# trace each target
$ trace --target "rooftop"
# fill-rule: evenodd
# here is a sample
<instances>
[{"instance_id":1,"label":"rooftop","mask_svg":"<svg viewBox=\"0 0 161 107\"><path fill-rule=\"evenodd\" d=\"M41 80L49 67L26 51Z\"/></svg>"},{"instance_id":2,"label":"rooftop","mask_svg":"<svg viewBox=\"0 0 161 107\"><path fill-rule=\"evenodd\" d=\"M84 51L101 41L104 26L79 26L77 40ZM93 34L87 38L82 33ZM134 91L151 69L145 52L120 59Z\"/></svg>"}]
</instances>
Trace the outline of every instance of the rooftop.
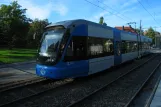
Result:
<instances>
[{"instance_id":1,"label":"rooftop","mask_svg":"<svg viewBox=\"0 0 161 107\"><path fill-rule=\"evenodd\" d=\"M133 28L129 26L117 26L114 28L121 30L122 30L136 34L137 34Z\"/></svg>"}]
</instances>

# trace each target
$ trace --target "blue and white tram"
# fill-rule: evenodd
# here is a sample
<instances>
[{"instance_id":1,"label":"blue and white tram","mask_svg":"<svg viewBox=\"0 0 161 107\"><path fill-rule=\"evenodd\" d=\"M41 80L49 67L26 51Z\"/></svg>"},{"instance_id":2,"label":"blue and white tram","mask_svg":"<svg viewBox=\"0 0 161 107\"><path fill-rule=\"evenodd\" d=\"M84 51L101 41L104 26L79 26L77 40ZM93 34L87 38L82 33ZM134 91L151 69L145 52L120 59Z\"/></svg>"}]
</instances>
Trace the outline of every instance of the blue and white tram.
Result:
<instances>
[{"instance_id":1,"label":"blue and white tram","mask_svg":"<svg viewBox=\"0 0 161 107\"><path fill-rule=\"evenodd\" d=\"M127 61L138 57L140 49L137 42L142 42L140 47L144 47L144 38L149 42L145 42L147 46L151 42L150 38L146 37L139 39L138 40L138 36L131 33L119 30L106 26L84 20L72 20L70 21L64 21L53 24L46 27L46 30L43 35L41 40L41 44L39 48L37 59L36 72L37 75L48 78L58 79L72 77L77 77L86 76L102 71L111 67L112 66L118 65ZM141 55L148 51L147 47L141 51Z\"/></svg>"}]
</instances>

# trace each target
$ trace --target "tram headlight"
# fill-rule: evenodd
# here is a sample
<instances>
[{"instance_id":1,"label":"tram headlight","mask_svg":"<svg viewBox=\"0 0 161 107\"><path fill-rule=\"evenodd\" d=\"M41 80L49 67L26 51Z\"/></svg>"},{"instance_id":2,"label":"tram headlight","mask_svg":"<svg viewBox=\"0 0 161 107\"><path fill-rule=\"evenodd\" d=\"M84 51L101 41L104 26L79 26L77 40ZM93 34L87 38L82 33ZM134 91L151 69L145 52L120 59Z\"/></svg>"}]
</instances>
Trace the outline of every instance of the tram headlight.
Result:
<instances>
[{"instance_id":1,"label":"tram headlight","mask_svg":"<svg viewBox=\"0 0 161 107\"><path fill-rule=\"evenodd\" d=\"M41 75L45 75L46 71L42 68L40 71Z\"/></svg>"},{"instance_id":2,"label":"tram headlight","mask_svg":"<svg viewBox=\"0 0 161 107\"><path fill-rule=\"evenodd\" d=\"M49 58L45 61L48 62L54 62L55 60L55 58Z\"/></svg>"}]
</instances>

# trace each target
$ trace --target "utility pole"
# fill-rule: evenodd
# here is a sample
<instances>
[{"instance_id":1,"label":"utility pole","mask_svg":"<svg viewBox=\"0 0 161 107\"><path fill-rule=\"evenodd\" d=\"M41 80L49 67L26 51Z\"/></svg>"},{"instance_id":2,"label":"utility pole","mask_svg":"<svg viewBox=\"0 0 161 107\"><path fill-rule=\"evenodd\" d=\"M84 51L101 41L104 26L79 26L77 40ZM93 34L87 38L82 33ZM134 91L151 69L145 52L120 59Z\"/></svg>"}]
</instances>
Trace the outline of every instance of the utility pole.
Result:
<instances>
[{"instance_id":1,"label":"utility pole","mask_svg":"<svg viewBox=\"0 0 161 107\"><path fill-rule=\"evenodd\" d=\"M157 43L156 34L156 27L154 27L155 29L155 47L157 47Z\"/></svg>"},{"instance_id":2,"label":"utility pole","mask_svg":"<svg viewBox=\"0 0 161 107\"><path fill-rule=\"evenodd\" d=\"M141 37L141 19L140 22L140 30L139 34Z\"/></svg>"},{"instance_id":3,"label":"utility pole","mask_svg":"<svg viewBox=\"0 0 161 107\"><path fill-rule=\"evenodd\" d=\"M141 52L140 51L142 50L141 37L141 23L142 21L140 19L140 31L138 36L140 40L139 43L139 57L141 57L141 54L140 56Z\"/></svg>"}]
</instances>

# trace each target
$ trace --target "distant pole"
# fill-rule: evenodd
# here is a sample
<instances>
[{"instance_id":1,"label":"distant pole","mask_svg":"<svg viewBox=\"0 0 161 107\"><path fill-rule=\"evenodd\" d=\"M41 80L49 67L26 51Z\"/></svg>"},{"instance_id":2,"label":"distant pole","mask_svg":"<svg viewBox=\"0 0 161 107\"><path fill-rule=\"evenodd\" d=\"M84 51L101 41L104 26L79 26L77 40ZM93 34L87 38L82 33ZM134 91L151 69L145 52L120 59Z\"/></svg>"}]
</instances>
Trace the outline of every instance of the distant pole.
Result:
<instances>
[{"instance_id":1,"label":"distant pole","mask_svg":"<svg viewBox=\"0 0 161 107\"><path fill-rule=\"evenodd\" d=\"M135 33L136 31L136 21L135 23Z\"/></svg>"},{"instance_id":2,"label":"distant pole","mask_svg":"<svg viewBox=\"0 0 161 107\"><path fill-rule=\"evenodd\" d=\"M140 22L140 29L139 33L140 39L140 43L141 43L141 19ZM141 45L141 44L140 44L140 45Z\"/></svg>"},{"instance_id":3,"label":"distant pole","mask_svg":"<svg viewBox=\"0 0 161 107\"><path fill-rule=\"evenodd\" d=\"M157 46L157 42L156 35L156 27L154 27L155 29L155 48Z\"/></svg>"},{"instance_id":4,"label":"distant pole","mask_svg":"<svg viewBox=\"0 0 161 107\"><path fill-rule=\"evenodd\" d=\"M141 50L142 50L142 48L141 44L142 46L141 41L141 19L140 22L140 26L139 39L140 39L139 44L139 50ZM140 55L140 51L139 52L139 57L142 57Z\"/></svg>"},{"instance_id":5,"label":"distant pole","mask_svg":"<svg viewBox=\"0 0 161 107\"><path fill-rule=\"evenodd\" d=\"M141 37L141 19L140 22L140 30L139 34Z\"/></svg>"}]
</instances>

